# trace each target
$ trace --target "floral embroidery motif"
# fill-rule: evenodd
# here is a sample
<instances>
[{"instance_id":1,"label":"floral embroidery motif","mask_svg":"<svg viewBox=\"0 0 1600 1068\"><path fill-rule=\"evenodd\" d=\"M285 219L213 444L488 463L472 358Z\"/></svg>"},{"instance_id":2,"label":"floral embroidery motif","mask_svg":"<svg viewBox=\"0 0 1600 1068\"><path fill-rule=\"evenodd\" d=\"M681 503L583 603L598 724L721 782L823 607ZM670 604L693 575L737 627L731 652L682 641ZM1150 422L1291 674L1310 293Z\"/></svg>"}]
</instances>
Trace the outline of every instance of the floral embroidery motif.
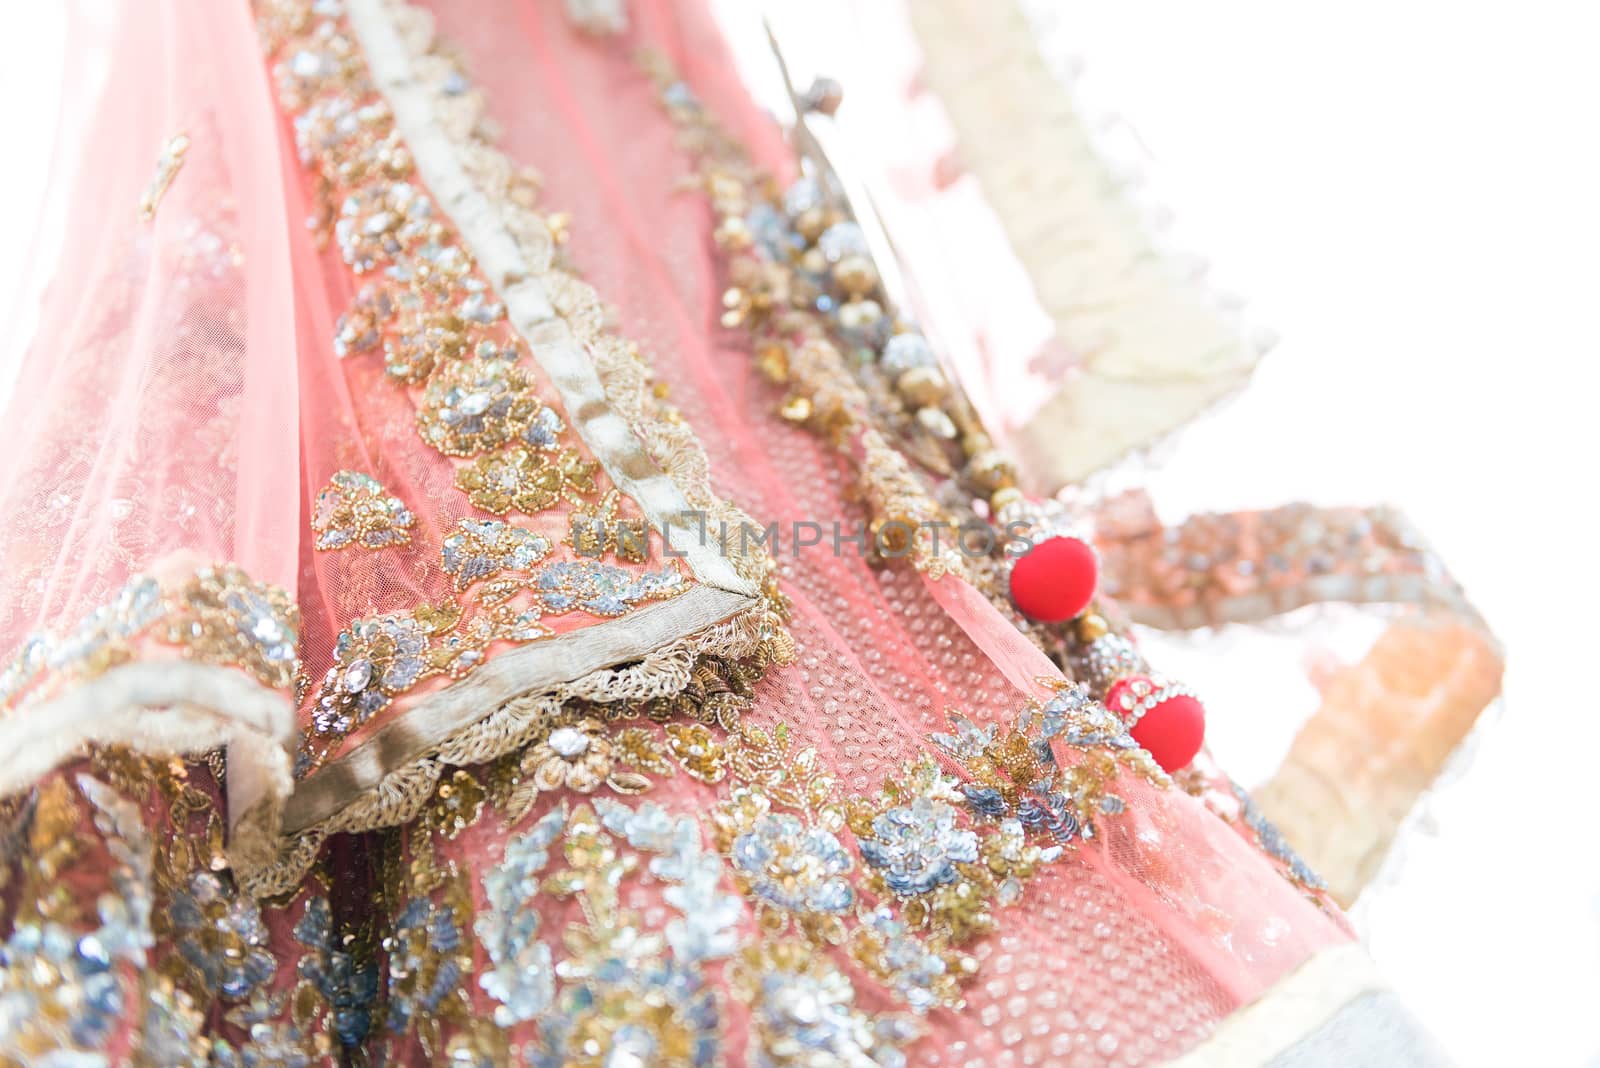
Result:
<instances>
[{"instance_id":1,"label":"floral embroidery motif","mask_svg":"<svg viewBox=\"0 0 1600 1068\"><path fill-rule=\"evenodd\" d=\"M469 340L465 324L461 318L448 310L432 309L408 309L399 320L393 333L383 340L385 372L393 379L405 385L416 385L425 382L439 362L462 358L467 352Z\"/></svg>"},{"instance_id":2,"label":"floral embroidery motif","mask_svg":"<svg viewBox=\"0 0 1600 1068\"><path fill-rule=\"evenodd\" d=\"M325 896L316 895L308 898L301 918L294 928L295 939L311 951L302 956L297 970L301 979L312 984L331 1008L335 1033L346 1048L358 1048L371 1030L372 1006L378 990L378 969L371 959L363 960L339 939L333 921L331 905Z\"/></svg>"},{"instance_id":3,"label":"floral embroidery motif","mask_svg":"<svg viewBox=\"0 0 1600 1068\"><path fill-rule=\"evenodd\" d=\"M334 228L335 241L346 263L358 274L369 272L380 266L392 264L436 226L432 201L423 190L406 181L377 183L354 191L343 201Z\"/></svg>"},{"instance_id":4,"label":"floral embroidery motif","mask_svg":"<svg viewBox=\"0 0 1600 1068\"><path fill-rule=\"evenodd\" d=\"M871 826L872 836L859 839L858 845L865 860L879 871L885 883L893 893L905 896L924 894L959 877L956 865L978 861L978 840L974 832L956 826L956 810L944 801L921 795L910 804L892 808L875 817Z\"/></svg>"},{"instance_id":5,"label":"floral embroidery motif","mask_svg":"<svg viewBox=\"0 0 1600 1068\"><path fill-rule=\"evenodd\" d=\"M442 779L435 788L433 799L422 817L422 825L430 831L452 840L463 830L476 821L488 794L475 777L465 770L458 769Z\"/></svg>"},{"instance_id":6,"label":"floral embroidery motif","mask_svg":"<svg viewBox=\"0 0 1600 1068\"><path fill-rule=\"evenodd\" d=\"M499 453L481 456L472 464L457 471L456 483L468 496L473 505L491 513L504 514L513 508L526 514L536 514L562 501L578 504L597 489L595 477L599 464L584 460L576 450L564 449L552 455L520 447Z\"/></svg>"},{"instance_id":7,"label":"floral embroidery motif","mask_svg":"<svg viewBox=\"0 0 1600 1068\"><path fill-rule=\"evenodd\" d=\"M442 549L443 571L455 577L457 589L463 591L479 580L492 577L506 570L527 571L550 552L550 543L541 535L502 521L463 519L457 531L444 540Z\"/></svg>"},{"instance_id":8,"label":"floral embroidery motif","mask_svg":"<svg viewBox=\"0 0 1600 1068\"><path fill-rule=\"evenodd\" d=\"M325 1061L331 1052L328 1035L311 1031L311 1019L301 1017L290 1004L289 991L274 995L258 994L251 1001L228 1012L224 1019L250 1036L242 1047L236 1048L224 1038L213 1038L213 1061L221 1068L309 1068Z\"/></svg>"},{"instance_id":9,"label":"floral embroidery motif","mask_svg":"<svg viewBox=\"0 0 1600 1068\"><path fill-rule=\"evenodd\" d=\"M619 767L620 763L646 761L659 765L660 755L653 747L641 749L636 745L633 754L624 754L608 735L605 725L595 719L583 719L573 724L556 727L541 741L528 750L522 761L522 769L537 790L550 791L565 788L581 793L591 793L603 785L623 794L637 793L648 786L648 780L636 772L628 772ZM632 760L622 760L625 755L631 756Z\"/></svg>"},{"instance_id":10,"label":"floral embroidery motif","mask_svg":"<svg viewBox=\"0 0 1600 1068\"><path fill-rule=\"evenodd\" d=\"M34 792L19 885L8 889L10 936L0 947L0 1048L28 1063L106 1064L132 1050L138 1064L209 1064L230 1068L324 1064L333 1054L333 1036L352 1046L365 1035L378 973L359 946L337 931L326 898L311 894L293 933L308 952L299 958L299 980L273 990L285 963L271 952L266 908L293 908L293 901L271 906L241 896L221 857L223 826L212 797L182 761L141 756L121 747L95 747L87 758L95 774L51 775ZM223 1019L241 1030L238 1045L208 1032ZM81 800L86 802L94 827L85 834ZM83 891L95 887L100 891L85 901Z\"/></svg>"},{"instance_id":11,"label":"floral embroidery motif","mask_svg":"<svg viewBox=\"0 0 1600 1068\"><path fill-rule=\"evenodd\" d=\"M382 341L382 328L395 313L395 296L388 286L368 282L359 290L351 306L337 322L334 340L335 353L340 359L374 350ZM426 370L414 375L411 366L404 366L392 373L403 382L420 382L433 367L432 354L428 353Z\"/></svg>"},{"instance_id":12,"label":"floral embroidery motif","mask_svg":"<svg viewBox=\"0 0 1600 1068\"><path fill-rule=\"evenodd\" d=\"M243 668L271 688L280 689L291 687L299 667L297 656L299 609L283 590L253 582L237 566L225 565L202 569L178 591L170 613L166 641L182 647L186 655L212 663L229 664Z\"/></svg>"},{"instance_id":13,"label":"floral embroidery motif","mask_svg":"<svg viewBox=\"0 0 1600 1068\"><path fill-rule=\"evenodd\" d=\"M917 937L910 924L896 917L891 909L879 907L863 918L863 926L856 932L851 945L852 956L875 977L883 982L915 1012L921 1014L941 1005L957 1006L963 1003L959 984L973 975L976 965L971 958L944 948L935 948Z\"/></svg>"},{"instance_id":14,"label":"floral embroidery motif","mask_svg":"<svg viewBox=\"0 0 1600 1068\"><path fill-rule=\"evenodd\" d=\"M1027 844L1023 825L1016 819L1001 819L994 823L976 823L966 832L955 823L952 802L959 802L965 784L941 772L932 760L925 757L886 779L877 797L852 800L848 822L859 843L870 841L879 845L862 849L879 857L876 863L869 859L867 885L882 906L892 908L911 928L928 930L931 948L942 953L995 929L994 907L1016 903L1038 866L1055 860L1064 852L1059 845L1038 847ZM880 849L886 832L902 846L915 844L927 851L922 857L902 848ZM968 959L951 953L950 969L960 974L973 967ZM866 945L856 945L857 956L870 955L873 939L868 936ZM975 860L962 860L976 846Z\"/></svg>"},{"instance_id":15,"label":"floral embroidery motif","mask_svg":"<svg viewBox=\"0 0 1600 1068\"><path fill-rule=\"evenodd\" d=\"M878 796L835 800L833 780L819 770L814 750L790 753L787 731L747 727L727 745L726 769L738 785L711 815L720 846L730 859L740 887L754 900L762 929L776 933L792 925L813 944L843 946L869 971L898 992L919 1013L936 1004L959 1005L961 985L977 965L957 947L994 929L993 908L1016 901L1039 865L1060 856L1060 847L1041 848L1027 844L1021 823L1014 819L962 826L960 782L940 773L931 759L913 763L887 779ZM864 865L860 881L852 881L857 867L838 833L849 827Z\"/></svg>"},{"instance_id":16,"label":"floral embroidery motif","mask_svg":"<svg viewBox=\"0 0 1600 1068\"><path fill-rule=\"evenodd\" d=\"M620 493L613 489L608 491L597 501L580 504L571 515L568 543L579 555L598 559L608 552L628 562L643 563L649 558L649 526L643 518L623 518L619 516Z\"/></svg>"},{"instance_id":17,"label":"floral embroidery motif","mask_svg":"<svg viewBox=\"0 0 1600 1068\"><path fill-rule=\"evenodd\" d=\"M546 565L535 574L531 586L546 610L556 614L581 609L600 616L620 616L644 602L671 598L687 590L686 578L675 567L634 573L613 565L587 559Z\"/></svg>"},{"instance_id":18,"label":"floral embroidery motif","mask_svg":"<svg viewBox=\"0 0 1600 1068\"><path fill-rule=\"evenodd\" d=\"M555 986L550 947L538 939L541 918L532 906L541 891L540 874L549 861L549 849L565 827L567 812L564 805L541 818L532 829L508 842L502 862L482 878L489 909L479 915L474 928L493 966L479 977L479 986L500 1003L495 1010L495 1022L504 1028L534 1018L547 1011L554 1000Z\"/></svg>"},{"instance_id":19,"label":"floral embroidery motif","mask_svg":"<svg viewBox=\"0 0 1600 1068\"><path fill-rule=\"evenodd\" d=\"M557 1015L542 1021L549 1059L562 1062L593 1050L595 1064L636 1057L648 1062L664 1058L703 1066L716 1063L720 1039L720 1009L714 992L705 984L700 965L729 949L727 931L737 916L737 902L717 889L720 864L701 850L691 821L674 820L652 805L634 811L615 803L606 807L603 824L587 806L577 809L568 823L564 852L568 868L547 880L547 889L556 896L579 896L590 922L569 940L572 955L557 968L562 977L573 979L558 995ZM660 854L651 867L673 885L667 901L679 913L660 935L644 933L636 916L621 907L617 887L637 859L617 850L609 832L624 835L633 848Z\"/></svg>"},{"instance_id":20,"label":"floral embroidery motif","mask_svg":"<svg viewBox=\"0 0 1600 1068\"><path fill-rule=\"evenodd\" d=\"M151 943L152 847L136 806L96 779L80 774L75 783L94 809L94 820L116 865L111 873L109 890L100 898L100 923L81 938L55 904L56 882L76 855L79 810L67 783L53 778L42 791L30 833L30 855L37 858L21 899L36 902L33 916L20 912L8 938L0 947L0 1047L27 1059L70 1058L68 1051L103 1051L128 1007L128 993L116 968L122 962L142 969Z\"/></svg>"},{"instance_id":21,"label":"floral embroidery motif","mask_svg":"<svg viewBox=\"0 0 1600 1068\"><path fill-rule=\"evenodd\" d=\"M727 774L728 751L702 722L670 723L665 728L667 742L672 754L690 776L702 782L713 784L722 780Z\"/></svg>"},{"instance_id":22,"label":"floral embroidery motif","mask_svg":"<svg viewBox=\"0 0 1600 1068\"><path fill-rule=\"evenodd\" d=\"M446 455L466 457L504 446L518 439L530 426L548 427L548 422L535 422L543 407L534 396L530 374L506 358L458 361L446 365L429 381L417 413L418 426L424 441Z\"/></svg>"},{"instance_id":23,"label":"floral embroidery motif","mask_svg":"<svg viewBox=\"0 0 1600 1068\"><path fill-rule=\"evenodd\" d=\"M842 875L853 868L851 857L833 834L820 826L807 827L794 815L766 813L755 818L748 830L734 838L730 852L734 868L743 875L742 886L759 900L783 912L802 916L844 913L854 904L854 888ZM761 795L749 795L747 799L752 808L766 804Z\"/></svg>"},{"instance_id":24,"label":"floral embroidery motif","mask_svg":"<svg viewBox=\"0 0 1600 1068\"><path fill-rule=\"evenodd\" d=\"M857 1064L901 1068L907 1063L903 1048L923 1032L915 1018L896 1014L870 1015L855 1007L855 992L850 979L803 940L783 939L745 948L737 959L729 977L737 994L752 1005L751 1029L758 1052L754 1063L772 1067L815 1064Z\"/></svg>"},{"instance_id":25,"label":"floral embroidery motif","mask_svg":"<svg viewBox=\"0 0 1600 1068\"><path fill-rule=\"evenodd\" d=\"M356 620L336 641L336 662L324 678L313 721L320 733L343 735L388 705L392 697L410 688L428 672L430 640L428 629L406 613Z\"/></svg>"},{"instance_id":26,"label":"floral embroidery motif","mask_svg":"<svg viewBox=\"0 0 1600 1068\"><path fill-rule=\"evenodd\" d=\"M277 961L267 947L268 932L255 903L232 892L219 876L208 871L194 872L187 885L174 890L168 908L178 954L194 972L196 985L210 997L220 995L233 1000L249 1000L276 974Z\"/></svg>"},{"instance_id":27,"label":"floral embroidery motif","mask_svg":"<svg viewBox=\"0 0 1600 1068\"><path fill-rule=\"evenodd\" d=\"M406 902L396 920L393 934L382 943L389 954L387 1027L390 1032L404 1035L417 1026L435 1033L441 1021L464 1020L468 1010L464 979L471 969L471 945L464 936L471 911L467 887L457 878L447 884L443 902L436 902L427 897L413 897Z\"/></svg>"},{"instance_id":28,"label":"floral embroidery motif","mask_svg":"<svg viewBox=\"0 0 1600 1068\"><path fill-rule=\"evenodd\" d=\"M154 1065L176 1065L205 1064L209 1054L213 1063L223 1068L230 1064L229 1056L234 1050L222 1040L209 1038L202 1033L205 1019L191 995L165 976L146 979L143 1013L139 1020L142 1063Z\"/></svg>"},{"instance_id":29,"label":"floral embroidery motif","mask_svg":"<svg viewBox=\"0 0 1600 1068\"><path fill-rule=\"evenodd\" d=\"M712 1060L720 1047L720 1013L699 969L700 962L733 958L727 976L733 993L750 1003L752 1063L806 1063L824 1056L871 1057L902 1064L905 1047L921 1033L920 1015L962 1004L962 988L979 973L970 943L997 930L999 909L1017 902L1033 875L1083 838L1029 814L1035 799L1075 820L1086 805L1103 821L1115 813L1109 783L1125 771L1144 773L1142 750L1126 748L1117 721L1075 687L1063 687L1046 700L1028 703L1009 724L983 727L955 714L940 742L968 771L953 777L927 756L899 768L873 796L844 796L811 749L793 749L787 729L750 726L726 737L700 721L620 729L566 712L522 756L496 761L483 788L464 770L446 778L451 798L441 814L431 809L411 841L413 889L455 886L432 857L432 835L457 833L490 805L512 827L548 792L633 794L681 768L699 781L730 783L709 822L714 850L701 843L705 828L695 815L672 815L650 802L628 804L603 794L569 812L563 801L507 841L504 862L483 877L487 907L472 924L493 966L478 983L495 1002L498 1027L536 1021L538 1048L530 1063L599 1062L608 1052L646 1057L695 1048ZM467 905L454 908L416 899L399 925L422 972L446 968ZM661 899L678 914L648 927L621 905L621 887L644 871L667 884ZM462 1021L451 1045L469 1063L494 1063L506 1036ZM580 899L582 921L559 938L541 925L534 903L540 894ZM837 966L842 952L905 1011L870 1013L857 1004L858 985ZM1078 780L1078 764L1057 768L1050 744L1073 746L1098 785ZM443 923L443 961L425 957L419 931ZM752 909L762 936L754 944L739 937L739 920ZM999 809L971 801L987 790L1001 798Z\"/></svg>"},{"instance_id":30,"label":"floral embroidery motif","mask_svg":"<svg viewBox=\"0 0 1600 1068\"><path fill-rule=\"evenodd\" d=\"M1122 720L1091 699L1081 684L1065 684L1042 706L1034 701L1020 710L1011 725L979 727L957 713L947 716L954 732L931 734L931 741L963 764L971 778L960 787L968 808L989 819L1014 819L1024 827L1043 831L1060 844L1095 837L1097 818L1122 812L1126 803L1109 788L1123 769L1131 770L1153 785L1165 788L1171 781L1127 733ZM1056 738L1082 752L1081 760L1067 767L1058 766L1049 745Z\"/></svg>"},{"instance_id":31,"label":"floral embroidery motif","mask_svg":"<svg viewBox=\"0 0 1600 1068\"><path fill-rule=\"evenodd\" d=\"M378 480L362 473L346 470L335 473L326 487L320 491L314 505L311 526L316 535L315 549L332 550L354 545L374 549L410 544L410 530L415 521L414 514L396 497L390 496Z\"/></svg>"},{"instance_id":32,"label":"floral embroidery motif","mask_svg":"<svg viewBox=\"0 0 1600 1068\"><path fill-rule=\"evenodd\" d=\"M538 609L517 610L502 604L461 625L462 613L457 605L445 604L354 621L336 640L335 661L322 680L312 719L312 732L304 737L296 762L296 776L303 776L324 760L347 734L390 705L392 700L425 679L442 673L460 678L483 662L488 646L497 641L524 642L548 635L549 631L538 623Z\"/></svg>"}]
</instances>

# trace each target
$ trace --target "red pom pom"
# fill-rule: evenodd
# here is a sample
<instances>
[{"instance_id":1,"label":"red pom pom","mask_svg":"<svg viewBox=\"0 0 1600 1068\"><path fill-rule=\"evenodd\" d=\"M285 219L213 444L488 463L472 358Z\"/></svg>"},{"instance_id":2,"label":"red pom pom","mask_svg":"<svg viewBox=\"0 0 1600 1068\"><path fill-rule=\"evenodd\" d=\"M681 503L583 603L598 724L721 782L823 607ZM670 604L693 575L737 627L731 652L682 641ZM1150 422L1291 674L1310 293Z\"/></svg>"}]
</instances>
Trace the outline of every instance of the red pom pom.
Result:
<instances>
[{"instance_id":1,"label":"red pom pom","mask_svg":"<svg viewBox=\"0 0 1600 1068\"><path fill-rule=\"evenodd\" d=\"M1145 676L1137 675L1118 680L1107 692L1104 702L1108 708L1131 721L1130 734L1164 770L1170 773L1187 766L1199 751L1204 739L1204 707L1196 697L1181 688L1159 684Z\"/></svg>"},{"instance_id":2,"label":"red pom pom","mask_svg":"<svg viewBox=\"0 0 1600 1068\"><path fill-rule=\"evenodd\" d=\"M1057 535L1036 543L1024 554L1013 561L1010 577L1010 593L1018 609L1032 621L1047 623L1062 622L1077 616L1088 606L1095 592L1098 576L1098 562L1092 548L1081 538Z\"/></svg>"}]
</instances>

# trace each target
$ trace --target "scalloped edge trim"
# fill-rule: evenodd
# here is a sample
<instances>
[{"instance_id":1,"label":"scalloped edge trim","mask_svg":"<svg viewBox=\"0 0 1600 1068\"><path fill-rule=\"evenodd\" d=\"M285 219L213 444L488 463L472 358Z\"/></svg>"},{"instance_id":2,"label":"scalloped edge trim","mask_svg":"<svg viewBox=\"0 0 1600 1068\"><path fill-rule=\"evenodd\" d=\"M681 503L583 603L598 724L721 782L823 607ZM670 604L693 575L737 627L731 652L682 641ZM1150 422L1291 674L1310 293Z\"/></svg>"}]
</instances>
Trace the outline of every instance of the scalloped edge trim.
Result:
<instances>
[{"instance_id":1,"label":"scalloped edge trim","mask_svg":"<svg viewBox=\"0 0 1600 1068\"><path fill-rule=\"evenodd\" d=\"M594 670L570 681L540 690L521 690L509 685L493 693L467 695L492 710L481 718L387 768L372 766L381 776L352 801L310 825L287 831L274 863L235 870L243 886L255 896L271 896L294 888L330 834L372 830L403 824L417 816L431 797L445 767L484 763L533 743L548 729L567 700L641 700L674 694L689 686L695 661L704 653L736 658L755 654L770 638L766 607L759 604L679 640L658 646L633 663ZM297 790L287 818L302 822L316 811L298 806L309 779ZM365 745L340 760L383 761L382 751L356 758ZM454 687L435 696L443 699ZM516 652L498 659L515 659Z\"/></svg>"}]
</instances>

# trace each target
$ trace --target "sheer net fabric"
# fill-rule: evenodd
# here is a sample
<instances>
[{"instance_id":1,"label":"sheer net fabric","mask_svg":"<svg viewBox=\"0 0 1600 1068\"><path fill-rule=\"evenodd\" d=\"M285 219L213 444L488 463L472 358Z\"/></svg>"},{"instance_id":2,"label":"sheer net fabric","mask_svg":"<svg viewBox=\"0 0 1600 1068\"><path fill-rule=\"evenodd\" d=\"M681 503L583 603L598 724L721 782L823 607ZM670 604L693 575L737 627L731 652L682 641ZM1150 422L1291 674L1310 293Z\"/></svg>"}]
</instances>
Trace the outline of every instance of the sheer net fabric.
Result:
<instances>
[{"instance_id":1,"label":"sheer net fabric","mask_svg":"<svg viewBox=\"0 0 1600 1068\"><path fill-rule=\"evenodd\" d=\"M504 151L542 173L544 209L572 213L570 251L585 275L611 302L626 334L641 341L674 402L700 432L719 490L761 521L854 529L853 479L837 455L773 416L780 397L753 373L748 351L717 326L721 287L709 243L709 213L677 180L690 169L634 56L641 47L666 53L700 100L780 176L791 164L777 134L752 108L707 12L695 4L630 4L632 27L626 39L596 41L577 32L553 6L506 1L468 13L447 4L432 5L440 36L460 46L473 80L485 90ZM1315 949L1346 938L1342 925L1302 898L1233 833L1186 796L1129 785L1131 818L1107 841L1049 869L1001 919L1000 933L977 950L985 963L962 1014L942 1014L915 1056L929 1063L1031 1063L1064 1058L1140 1062L1180 1050ZM972 610L964 629L910 571L871 569L846 542L840 553L825 544L781 557L784 588L795 604L791 628L801 650L795 669L771 671L759 689L754 717L787 723L852 793L872 792L904 762L932 751L924 739L950 707L981 721L1005 720L1025 698L967 633L971 628L996 655L1021 639L999 615ZM651 796L674 811L701 811L705 792L683 789L683 799ZM470 867L483 864L464 841L458 845Z\"/></svg>"},{"instance_id":2,"label":"sheer net fabric","mask_svg":"<svg viewBox=\"0 0 1600 1068\"><path fill-rule=\"evenodd\" d=\"M228 561L299 601L299 657L312 680L332 662L335 636L354 619L442 598L449 584L433 562L442 536L474 511L455 488L456 462L417 446L412 397L383 381L380 366L336 358L332 339L356 289L335 250L318 250L302 222L318 210L243 4L163 5L157 18L124 9L109 96L88 145L67 248L8 417L15 449L0 486L0 646L72 624L141 571ZM789 158L775 130L751 107L706 10L696 2L633 2L627 35L601 41L578 34L554 3L485 0L430 8L489 102L506 154L542 173L541 210L571 212L569 254L645 353L709 455L715 488L764 525L778 523L797 662L767 671L746 718L769 728L781 721L844 795L869 795L919 757L955 767L925 739L953 708L981 723L1007 722L1033 692L1025 669L1038 655L982 600L928 585L911 570L870 568L848 544L788 552L794 522L854 529L854 477L836 454L771 415L778 398L751 373L749 355L716 325L721 288L706 207L678 181L689 166L635 51L661 51L762 162L782 174ZM1119 782L1128 811L1106 823L1103 837L1044 867L972 951L980 966L962 1009L930 1011L907 1055L923 1064L1147 1063L1182 1050L1317 950L1348 938L1341 921L1298 894L1245 841L1180 791ZM406 954L440 938L437 918L450 892L468 915L492 911L486 880L505 860L508 843L556 809L594 802L585 790L553 789L519 812L495 796L460 829L426 815L397 830L335 838L297 893L268 903L261 944L273 960L261 993L317 990L328 1016L263 1002L273 1026L301 1026L308 1048L328 1060L335 1046L390 1045L394 1064L438 1055L494 1017L489 953L460 926L456 970L445 984L462 1009L423 1028L405 1026L429 1009ZM316 495L339 469L372 474L416 513L411 545L361 553L317 553L309 533ZM332 953L303 922L311 898L328 899L338 931L361 933L386 991L387 1023L369 1033L359 1022L362 978L322 987L306 955ZM222 871L223 859L183 843L202 830L169 824L154 800L142 815L170 874L155 887L157 909L173 905L201 868ZM671 814L703 818L727 792L680 774L652 785L649 800ZM724 1059L755 1061L758 1023L738 996L724 996ZM574 897L545 893L532 900L543 940L559 959L564 926L584 911ZM662 883L630 876L620 898L651 932L671 914ZM148 222L137 211L162 147L183 132L188 146ZM417 905L393 892L393 874L422 864L451 870L453 882ZM895 1009L894 997L841 951L830 951L867 1012ZM730 922L740 945L761 947L770 937L747 901ZM241 1040L253 1027L235 1003L203 1028ZM505 1023L513 1046L536 1042L551 1020ZM222 876L232 916L258 907ZM188 768L213 806L226 806L197 762ZM738 986L733 964L710 969L718 992ZM463 773L485 785L495 770L484 765ZM72 895L87 903L98 889L73 883ZM230 759L229 788L249 767ZM1057 746L1063 764L1082 755Z\"/></svg>"},{"instance_id":3,"label":"sheer net fabric","mask_svg":"<svg viewBox=\"0 0 1600 1068\"><path fill-rule=\"evenodd\" d=\"M130 576L182 546L207 559L234 561L261 581L294 587L300 524L299 474L292 462L299 422L296 320L290 241L296 231L269 98L263 81L228 76L259 65L252 23L237 5L211 5L183 17L127 19L117 28L107 95L83 140L65 246L6 414L8 457L0 476L0 645L12 648L31 632L77 618L107 601ZM140 206L162 151L181 134L190 144L153 220L141 219ZM207 51L213 62L191 62Z\"/></svg>"}]
</instances>

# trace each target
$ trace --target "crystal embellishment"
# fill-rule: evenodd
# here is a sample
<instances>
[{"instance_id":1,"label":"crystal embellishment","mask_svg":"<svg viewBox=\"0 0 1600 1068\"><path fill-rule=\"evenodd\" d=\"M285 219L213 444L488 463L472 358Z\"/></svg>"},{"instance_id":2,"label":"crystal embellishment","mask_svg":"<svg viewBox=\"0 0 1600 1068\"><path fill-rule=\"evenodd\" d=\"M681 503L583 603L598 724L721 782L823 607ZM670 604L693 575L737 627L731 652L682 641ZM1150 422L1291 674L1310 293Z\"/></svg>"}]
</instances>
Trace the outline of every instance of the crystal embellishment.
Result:
<instances>
[{"instance_id":1,"label":"crystal embellishment","mask_svg":"<svg viewBox=\"0 0 1600 1068\"><path fill-rule=\"evenodd\" d=\"M359 472L343 470L335 473L315 501L311 524L316 536L314 544L317 550L334 550L355 546L376 549L409 544L415 517L399 498L389 494L377 479Z\"/></svg>"},{"instance_id":2,"label":"crystal embellishment","mask_svg":"<svg viewBox=\"0 0 1600 1068\"><path fill-rule=\"evenodd\" d=\"M477 581L497 575L504 571L527 571L550 553L551 545L545 537L521 527L497 520L463 519L456 532L444 540L442 548L442 565L445 572L455 577L457 590L464 590Z\"/></svg>"}]
</instances>

